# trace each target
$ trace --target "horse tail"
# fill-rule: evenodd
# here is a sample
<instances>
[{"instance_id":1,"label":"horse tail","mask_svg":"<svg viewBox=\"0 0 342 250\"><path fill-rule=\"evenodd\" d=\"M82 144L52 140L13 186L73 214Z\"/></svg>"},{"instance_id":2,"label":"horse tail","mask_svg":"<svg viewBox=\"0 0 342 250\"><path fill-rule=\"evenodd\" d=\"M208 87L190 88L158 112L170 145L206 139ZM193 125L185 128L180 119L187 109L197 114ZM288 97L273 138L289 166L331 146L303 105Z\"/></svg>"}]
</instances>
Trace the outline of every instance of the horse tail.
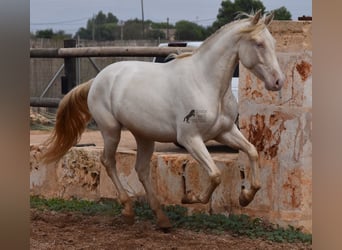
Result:
<instances>
[{"instance_id":1,"label":"horse tail","mask_svg":"<svg viewBox=\"0 0 342 250\"><path fill-rule=\"evenodd\" d=\"M87 103L87 99L90 87L94 79L89 80L89 81L79 85L64 96L59 105L56 116L56 122L55 127L50 136L43 144L47 147L41 156L41 160L45 163L57 162L71 147L77 144L89 121L90 121L91 117Z\"/></svg>"}]
</instances>

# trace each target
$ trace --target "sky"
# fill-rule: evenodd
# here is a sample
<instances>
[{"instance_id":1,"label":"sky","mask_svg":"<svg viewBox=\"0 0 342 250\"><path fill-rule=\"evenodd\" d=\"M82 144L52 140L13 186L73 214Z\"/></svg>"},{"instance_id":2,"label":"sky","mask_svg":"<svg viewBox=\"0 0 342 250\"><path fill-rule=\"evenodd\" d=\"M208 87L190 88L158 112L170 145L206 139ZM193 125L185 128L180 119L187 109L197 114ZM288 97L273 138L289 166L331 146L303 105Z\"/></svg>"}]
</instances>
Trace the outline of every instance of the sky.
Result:
<instances>
[{"instance_id":1,"label":"sky","mask_svg":"<svg viewBox=\"0 0 342 250\"><path fill-rule=\"evenodd\" d=\"M186 20L191 21L203 26L210 26L216 19L222 0L126 0L34 0L30 0L30 31L34 33L37 30L52 28L54 31L63 30L67 33L73 34L81 27L86 27L87 20L94 16L101 10L106 14L110 12L120 20L127 20L137 18L142 19L142 7L141 3L143 2L144 20L151 20L155 22L165 22L169 17L169 22L173 24L180 20ZM261 0L268 11L284 6L290 11L293 20L297 20L298 16L304 15L308 16L312 15L312 0Z\"/></svg>"}]
</instances>

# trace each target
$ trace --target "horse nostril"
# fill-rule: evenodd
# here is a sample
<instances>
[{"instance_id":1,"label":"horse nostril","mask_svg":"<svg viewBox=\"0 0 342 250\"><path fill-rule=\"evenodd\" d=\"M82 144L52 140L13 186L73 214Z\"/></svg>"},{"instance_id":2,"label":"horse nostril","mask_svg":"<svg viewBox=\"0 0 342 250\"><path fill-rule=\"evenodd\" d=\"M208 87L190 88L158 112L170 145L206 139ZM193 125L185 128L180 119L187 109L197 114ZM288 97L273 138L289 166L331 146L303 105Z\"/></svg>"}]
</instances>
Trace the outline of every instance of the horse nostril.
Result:
<instances>
[{"instance_id":1,"label":"horse nostril","mask_svg":"<svg viewBox=\"0 0 342 250\"><path fill-rule=\"evenodd\" d=\"M275 87L279 89L282 88L283 82L283 80L281 79L277 79L275 83Z\"/></svg>"}]
</instances>

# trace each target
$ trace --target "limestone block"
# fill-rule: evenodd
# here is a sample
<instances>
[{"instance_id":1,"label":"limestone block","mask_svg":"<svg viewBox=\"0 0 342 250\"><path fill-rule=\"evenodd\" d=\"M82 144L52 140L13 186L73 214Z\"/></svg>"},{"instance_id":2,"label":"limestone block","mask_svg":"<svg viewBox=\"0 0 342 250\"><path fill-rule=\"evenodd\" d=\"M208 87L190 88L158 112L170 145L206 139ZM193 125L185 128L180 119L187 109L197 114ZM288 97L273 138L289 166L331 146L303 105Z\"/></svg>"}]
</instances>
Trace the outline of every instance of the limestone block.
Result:
<instances>
[{"instance_id":1,"label":"limestone block","mask_svg":"<svg viewBox=\"0 0 342 250\"><path fill-rule=\"evenodd\" d=\"M312 21L279 21L275 20L270 24L269 29L272 35L277 41L276 47L276 51L281 52L289 52L308 51L313 51L312 40Z\"/></svg>"},{"instance_id":2,"label":"limestone block","mask_svg":"<svg viewBox=\"0 0 342 250\"><path fill-rule=\"evenodd\" d=\"M187 153L169 154L171 153L159 153L155 155L151 165L152 169L152 182L161 203L166 204L175 204L182 205L181 200L185 192L190 192L195 194L199 194L209 186L209 178L205 169ZM221 183L215 190L211 199L208 204L199 204L185 205L189 208L190 212L197 211L219 213L225 213L229 214L232 211L231 206L238 206L238 199L240 188L240 182L239 169L236 163L237 158L237 154L227 154L223 153L217 154L212 154L212 156L215 163L221 171Z\"/></svg>"},{"instance_id":3,"label":"limestone block","mask_svg":"<svg viewBox=\"0 0 342 250\"><path fill-rule=\"evenodd\" d=\"M213 158L217 166L221 172L221 182L214 192L211 198L210 203L210 208L208 212L223 214L228 215L235 212L233 211L240 207L239 202L239 197L241 189L241 179L240 175L238 158L238 154L227 154L222 157L217 155L213 155Z\"/></svg>"},{"instance_id":4,"label":"limestone block","mask_svg":"<svg viewBox=\"0 0 342 250\"><path fill-rule=\"evenodd\" d=\"M185 169L188 163L190 165L193 164L193 159L189 159L191 158L185 154L161 154L153 157L151 164L152 171L151 176L152 182L160 200L164 204L179 204L184 194L185 181L190 181L190 177L188 180L185 175Z\"/></svg>"},{"instance_id":5,"label":"limestone block","mask_svg":"<svg viewBox=\"0 0 342 250\"><path fill-rule=\"evenodd\" d=\"M31 195L40 195L47 198L55 197L68 199L72 198L97 199L99 195L100 171L102 165L98 162L100 150L96 150L87 148L79 149L74 148L67 153L59 162L50 164L41 164L39 161L39 156L44 148L41 146L32 145L30 149L31 158L30 159L30 191Z\"/></svg>"}]
</instances>

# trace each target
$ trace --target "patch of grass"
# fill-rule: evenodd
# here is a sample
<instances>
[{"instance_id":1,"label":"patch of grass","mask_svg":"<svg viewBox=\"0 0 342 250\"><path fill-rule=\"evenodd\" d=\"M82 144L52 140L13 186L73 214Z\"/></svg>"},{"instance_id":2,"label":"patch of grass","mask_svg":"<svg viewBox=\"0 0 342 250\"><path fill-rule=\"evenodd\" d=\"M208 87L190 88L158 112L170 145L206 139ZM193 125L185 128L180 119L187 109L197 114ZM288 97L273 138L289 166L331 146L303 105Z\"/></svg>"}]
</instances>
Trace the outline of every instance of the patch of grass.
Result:
<instances>
[{"instance_id":1,"label":"patch of grass","mask_svg":"<svg viewBox=\"0 0 342 250\"><path fill-rule=\"evenodd\" d=\"M246 215L233 215L227 216L220 214L214 214L210 215L202 213L198 213L188 216L185 215L184 211L180 211L180 215L173 215L169 213L168 214L170 218L178 218L174 222L174 226L177 227L184 228L196 231L208 231L216 233L223 233L228 231L236 235L247 236L251 238L261 238L276 242L284 242L293 243L295 242L312 243L312 235L303 233L300 230L290 226L287 228L282 228L276 225L264 223L261 219L253 219Z\"/></svg>"},{"instance_id":2,"label":"patch of grass","mask_svg":"<svg viewBox=\"0 0 342 250\"><path fill-rule=\"evenodd\" d=\"M247 236L251 238L260 238L276 242L286 242L290 243L299 242L312 244L312 235L304 233L294 227L282 228L276 225L268 224L259 219L253 219L246 215L232 215L228 216L217 214L210 215L202 213L198 213L187 216L187 208L177 205L175 206L165 206L164 210L172 222L174 227L179 228L183 228L195 231L203 231L213 233L220 233L230 232L235 235ZM31 208L41 209L65 212L79 212L88 215L102 214L115 216L120 215L122 207L119 203L113 200L105 200L97 202L73 199L74 200L50 199L44 199L34 196L30 198ZM138 219L145 220L154 220L154 216L152 211L146 202L135 202L135 212Z\"/></svg>"},{"instance_id":3,"label":"patch of grass","mask_svg":"<svg viewBox=\"0 0 342 250\"><path fill-rule=\"evenodd\" d=\"M97 202L84 200L75 199L69 200L65 200L57 198L49 199L44 199L33 195L30 199L30 207L35 208L41 210L47 210L63 212L79 212L86 215L92 215L101 214L114 215L112 216L119 215L121 212L122 207L119 203L109 200L105 200Z\"/></svg>"},{"instance_id":4,"label":"patch of grass","mask_svg":"<svg viewBox=\"0 0 342 250\"><path fill-rule=\"evenodd\" d=\"M54 126L55 125L50 124L52 125L46 125L39 123L30 123L30 130L34 130L47 131L52 131L52 130Z\"/></svg>"},{"instance_id":5,"label":"patch of grass","mask_svg":"<svg viewBox=\"0 0 342 250\"><path fill-rule=\"evenodd\" d=\"M148 203L146 202L140 202L136 201L134 204L134 210L137 217L144 220L154 220L154 216L153 212L150 208Z\"/></svg>"}]
</instances>

